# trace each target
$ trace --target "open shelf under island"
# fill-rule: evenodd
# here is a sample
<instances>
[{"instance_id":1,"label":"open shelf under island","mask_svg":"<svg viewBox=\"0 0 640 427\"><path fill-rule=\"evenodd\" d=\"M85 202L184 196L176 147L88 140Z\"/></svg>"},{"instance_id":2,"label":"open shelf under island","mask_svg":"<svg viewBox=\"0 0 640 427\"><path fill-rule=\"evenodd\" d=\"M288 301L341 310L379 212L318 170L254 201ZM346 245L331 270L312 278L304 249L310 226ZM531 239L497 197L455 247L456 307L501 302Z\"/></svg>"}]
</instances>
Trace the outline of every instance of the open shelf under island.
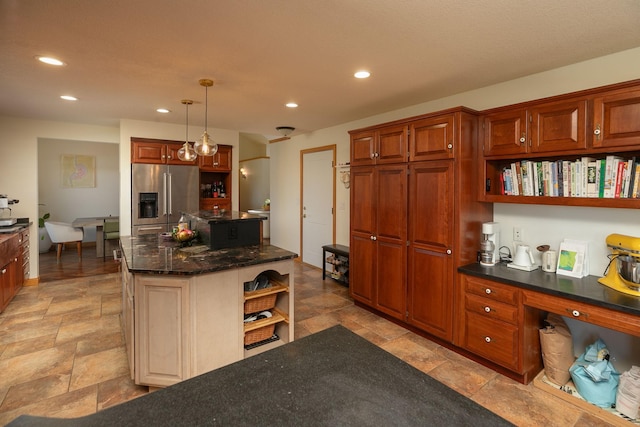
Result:
<instances>
[{"instance_id":1,"label":"open shelf under island","mask_svg":"<svg viewBox=\"0 0 640 427\"><path fill-rule=\"evenodd\" d=\"M296 254L274 246L264 244L212 250L208 245L196 244L185 247L161 235L121 237L122 261L123 322L131 376L135 383L155 387L165 387L292 341L294 337L294 287L293 260ZM267 277L278 291L272 308L262 311L271 311L272 318L257 320L255 325L249 327L244 321L245 285L254 281L260 276ZM262 345L245 346L245 334L261 326L273 331L273 336Z\"/></svg>"}]
</instances>

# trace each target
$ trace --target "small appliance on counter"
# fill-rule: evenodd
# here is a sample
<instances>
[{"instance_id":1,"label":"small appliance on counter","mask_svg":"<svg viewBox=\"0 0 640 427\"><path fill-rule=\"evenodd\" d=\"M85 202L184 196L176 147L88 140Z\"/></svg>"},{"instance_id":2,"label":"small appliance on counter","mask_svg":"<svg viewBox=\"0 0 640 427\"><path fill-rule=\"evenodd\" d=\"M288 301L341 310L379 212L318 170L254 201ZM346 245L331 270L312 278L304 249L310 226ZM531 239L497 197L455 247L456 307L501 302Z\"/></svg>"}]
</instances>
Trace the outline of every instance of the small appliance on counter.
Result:
<instances>
[{"instance_id":1,"label":"small appliance on counter","mask_svg":"<svg viewBox=\"0 0 640 427\"><path fill-rule=\"evenodd\" d=\"M618 234L610 234L606 239L606 243L612 252L609 256L610 262L605 272L605 276L599 279L598 282L615 290L634 296L640 296L640 238Z\"/></svg>"},{"instance_id":2,"label":"small appliance on counter","mask_svg":"<svg viewBox=\"0 0 640 427\"><path fill-rule=\"evenodd\" d=\"M517 245L516 252L511 263L507 264L508 267L520 270L527 271L532 271L537 269L538 267L535 263L532 251L528 245Z\"/></svg>"},{"instance_id":3,"label":"small appliance on counter","mask_svg":"<svg viewBox=\"0 0 640 427\"><path fill-rule=\"evenodd\" d=\"M496 222L488 222L482 224L482 228L483 240L481 241L480 260L480 264L484 266L493 266L499 262L499 224Z\"/></svg>"},{"instance_id":4,"label":"small appliance on counter","mask_svg":"<svg viewBox=\"0 0 640 427\"><path fill-rule=\"evenodd\" d=\"M11 199L4 195L0 194L0 226L11 226L17 223L17 218L11 218L11 208L8 206L10 205L19 203L19 200L15 199ZM4 217L4 212L8 210L10 216L7 218Z\"/></svg>"}]
</instances>

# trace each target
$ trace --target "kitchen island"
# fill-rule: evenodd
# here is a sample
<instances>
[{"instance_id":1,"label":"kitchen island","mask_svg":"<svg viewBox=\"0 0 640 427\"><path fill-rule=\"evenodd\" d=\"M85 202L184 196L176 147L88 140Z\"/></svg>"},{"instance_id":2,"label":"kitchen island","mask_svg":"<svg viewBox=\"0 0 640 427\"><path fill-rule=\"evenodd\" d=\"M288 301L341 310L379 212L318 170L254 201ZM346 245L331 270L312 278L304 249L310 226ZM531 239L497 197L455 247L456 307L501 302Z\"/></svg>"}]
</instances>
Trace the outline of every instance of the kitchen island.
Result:
<instances>
[{"instance_id":1,"label":"kitchen island","mask_svg":"<svg viewBox=\"0 0 640 427\"><path fill-rule=\"evenodd\" d=\"M294 300L293 260L297 254L271 245L255 245L213 250L207 245L196 243L185 248L169 237L161 235L144 235L137 237L121 237L122 261L123 322L131 376L135 383L155 387L165 387L292 341L294 336L293 326ZM267 301L260 311L269 311L272 316L248 323L244 322L245 306L249 307L248 301ZM245 292L256 280L268 278L269 286L259 291ZM260 340L254 343L256 335Z\"/></svg>"}]
</instances>

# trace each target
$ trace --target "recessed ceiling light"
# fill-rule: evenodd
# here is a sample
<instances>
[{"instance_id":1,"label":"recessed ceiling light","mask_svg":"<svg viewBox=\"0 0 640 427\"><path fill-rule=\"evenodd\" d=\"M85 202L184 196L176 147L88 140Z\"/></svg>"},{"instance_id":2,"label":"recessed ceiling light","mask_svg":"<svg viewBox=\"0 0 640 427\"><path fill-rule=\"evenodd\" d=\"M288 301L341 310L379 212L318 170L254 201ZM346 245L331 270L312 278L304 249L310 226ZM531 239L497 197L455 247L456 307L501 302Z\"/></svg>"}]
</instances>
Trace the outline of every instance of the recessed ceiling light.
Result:
<instances>
[{"instance_id":1,"label":"recessed ceiling light","mask_svg":"<svg viewBox=\"0 0 640 427\"><path fill-rule=\"evenodd\" d=\"M57 66L61 66L66 65L64 62L56 58L50 57L40 56L35 57L41 62L51 65Z\"/></svg>"},{"instance_id":2,"label":"recessed ceiling light","mask_svg":"<svg viewBox=\"0 0 640 427\"><path fill-rule=\"evenodd\" d=\"M163 108L158 108L156 111L160 113L167 114L165 113L170 113L171 111L167 109Z\"/></svg>"},{"instance_id":3,"label":"recessed ceiling light","mask_svg":"<svg viewBox=\"0 0 640 427\"><path fill-rule=\"evenodd\" d=\"M363 71L359 71L354 74L354 77L361 79L367 78L370 77L370 72L362 70Z\"/></svg>"},{"instance_id":4,"label":"recessed ceiling light","mask_svg":"<svg viewBox=\"0 0 640 427\"><path fill-rule=\"evenodd\" d=\"M73 96L69 95L64 95L60 96L61 99L71 101L77 101L77 98Z\"/></svg>"},{"instance_id":5,"label":"recessed ceiling light","mask_svg":"<svg viewBox=\"0 0 640 427\"><path fill-rule=\"evenodd\" d=\"M294 102L290 102L284 105L287 107L290 108L297 108L298 106L298 104Z\"/></svg>"}]
</instances>

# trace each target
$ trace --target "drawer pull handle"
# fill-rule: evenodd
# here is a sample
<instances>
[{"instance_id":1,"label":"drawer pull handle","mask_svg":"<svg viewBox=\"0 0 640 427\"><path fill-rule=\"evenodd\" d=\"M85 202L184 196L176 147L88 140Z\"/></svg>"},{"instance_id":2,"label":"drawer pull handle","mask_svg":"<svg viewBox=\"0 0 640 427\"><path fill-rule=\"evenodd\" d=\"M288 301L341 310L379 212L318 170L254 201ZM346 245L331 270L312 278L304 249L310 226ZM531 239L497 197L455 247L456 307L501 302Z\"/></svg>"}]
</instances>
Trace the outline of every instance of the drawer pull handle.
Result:
<instances>
[{"instance_id":1,"label":"drawer pull handle","mask_svg":"<svg viewBox=\"0 0 640 427\"><path fill-rule=\"evenodd\" d=\"M577 318L578 317L582 316L584 317L588 317L588 314L586 313L581 313L581 312L577 310L573 310L566 308L567 312L571 313L572 316Z\"/></svg>"},{"instance_id":2,"label":"drawer pull handle","mask_svg":"<svg viewBox=\"0 0 640 427\"><path fill-rule=\"evenodd\" d=\"M491 338L488 336L487 336L483 339L485 339L485 342L489 343L491 342Z\"/></svg>"},{"instance_id":3,"label":"drawer pull handle","mask_svg":"<svg viewBox=\"0 0 640 427\"><path fill-rule=\"evenodd\" d=\"M489 288L486 288L485 291L486 294L491 294L492 292L493 291Z\"/></svg>"},{"instance_id":4,"label":"drawer pull handle","mask_svg":"<svg viewBox=\"0 0 640 427\"><path fill-rule=\"evenodd\" d=\"M484 309L485 312L487 313L491 312L491 308L489 306L485 306Z\"/></svg>"}]
</instances>

